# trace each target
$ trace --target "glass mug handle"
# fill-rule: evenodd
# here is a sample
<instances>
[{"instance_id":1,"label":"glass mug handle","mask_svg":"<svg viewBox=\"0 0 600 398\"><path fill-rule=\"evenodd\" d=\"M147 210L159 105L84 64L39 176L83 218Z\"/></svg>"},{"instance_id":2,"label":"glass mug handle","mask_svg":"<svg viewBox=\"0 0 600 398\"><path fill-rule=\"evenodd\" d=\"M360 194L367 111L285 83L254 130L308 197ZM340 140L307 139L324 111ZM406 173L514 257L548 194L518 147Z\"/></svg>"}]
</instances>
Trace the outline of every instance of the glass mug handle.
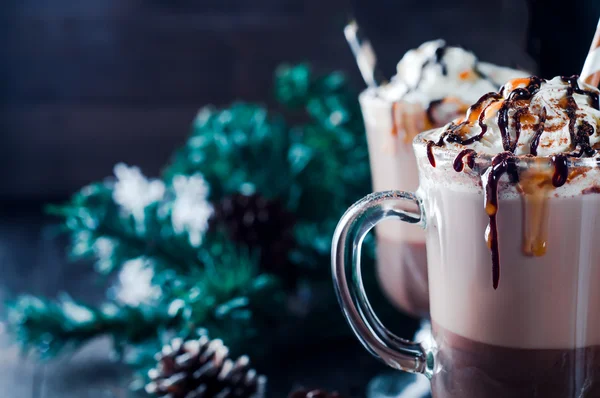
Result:
<instances>
[{"instance_id":1,"label":"glass mug handle","mask_svg":"<svg viewBox=\"0 0 600 398\"><path fill-rule=\"evenodd\" d=\"M339 302L345 317L355 334L368 351L392 368L414 373L420 373L430 377L430 368L427 363L429 354L420 344L398 337L385 328L373 311L365 293L361 272L361 246L366 235L376 224L387 219L396 219L425 227L422 204L418 197L413 193L401 191L386 191L371 194L357 202L347 210L337 225L332 244L332 269L334 285Z\"/></svg>"}]
</instances>

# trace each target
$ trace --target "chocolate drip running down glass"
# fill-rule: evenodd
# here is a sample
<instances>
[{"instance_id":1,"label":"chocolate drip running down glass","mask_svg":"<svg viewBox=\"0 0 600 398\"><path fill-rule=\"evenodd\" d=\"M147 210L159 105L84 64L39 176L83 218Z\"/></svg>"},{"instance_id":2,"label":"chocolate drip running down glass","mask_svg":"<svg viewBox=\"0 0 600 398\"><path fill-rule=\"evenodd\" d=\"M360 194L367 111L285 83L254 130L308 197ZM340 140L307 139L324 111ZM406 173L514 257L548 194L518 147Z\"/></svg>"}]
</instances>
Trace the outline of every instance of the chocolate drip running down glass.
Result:
<instances>
[{"instance_id":1,"label":"chocolate drip running down glass","mask_svg":"<svg viewBox=\"0 0 600 398\"><path fill-rule=\"evenodd\" d=\"M470 104L474 102L484 93L496 90L508 79L524 76L523 72L478 61L472 53L458 47L448 47L442 39L425 43L417 49L407 52L398 65L397 74L389 83L377 88L368 89L359 95L368 139L373 185L376 191L395 189L414 191L418 185L418 170L411 144L414 137L423 130L442 126L465 112ZM429 317L429 304L425 234L421 228L396 222L384 222L377 227L377 264L380 283L388 298L399 308L413 315Z\"/></svg>"},{"instance_id":2,"label":"chocolate drip running down glass","mask_svg":"<svg viewBox=\"0 0 600 398\"><path fill-rule=\"evenodd\" d=\"M581 398L600 397L600 268L600 245L596 244L600 231L600 127L599 91L574 77L559 77L549 80L532 77L510 81L499 92L485 95L470 108L465 117L440 128L422 133L413 142L420 175L420 184L416 194L394 191L373 194L354 205L343 217L334 236L332 256L335 287L346 317L360 340L375 355L394 368L424 374L431 379L433 397L438 398L485 398L508 397ZM408 343L388 332L371 311L362 288L359 259L361 238L378 222L389 218L399 219L425 228L433 341L426 344Z\"/></svg>"}]
</instances>

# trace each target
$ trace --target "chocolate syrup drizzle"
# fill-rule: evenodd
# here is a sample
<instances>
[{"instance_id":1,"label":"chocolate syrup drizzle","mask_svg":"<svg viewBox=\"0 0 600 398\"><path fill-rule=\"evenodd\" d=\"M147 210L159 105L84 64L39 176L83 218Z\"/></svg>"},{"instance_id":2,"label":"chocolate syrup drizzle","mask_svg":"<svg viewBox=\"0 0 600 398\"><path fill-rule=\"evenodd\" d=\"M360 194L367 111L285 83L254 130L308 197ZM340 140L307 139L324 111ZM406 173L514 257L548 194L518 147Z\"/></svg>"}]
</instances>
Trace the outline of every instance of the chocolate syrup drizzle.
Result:
<instances>
[{"instance_id":1,"label":"chocolate syrup drizzle","mask_svg":"<svg viewBox=\"0 0 600 398\"><path fill-rule=\"evenodd\" d=\"M576 150L568 156L577 157L587 156L590 157L595 155L596 151L590 146L589 137L594 131L593 127L588 122L583 121L575 132L575 125L577 116L576 113L578 107L573 97L573 93L588 96L592 104L590 105L595 109L600 110L600 102L598 94L594 91L582 89L579 85L577 75L571 76L561 76L562 80L570 85L566 101L566 112L569 119L569 130L571 138Z\"/></svg>"},{"instance_id":2,"label":"chocolate syrup drizzle","mask_svg":"<svg viewBox=\"0 0 600 398\"><path fill-rule=\"evenodd\" d=\"M541 85L545 80L535 76L529 79L527 87L514 89L500 107L497 121L502 138L502 144L505 151L494 156L485 183L485 210L489 217L489 226L487 240L491 252L493 289L497 289L500 277L500 260L497 225L498 199L498 183L503 175L507 174L512 183L519 182L519 176L515 152L521 133L521 118L530 112L525 108L520 107L513 114L515 137L513 142L508 131L510 122L509 110L519 105L517 101L530 100L539 90ZM578 76L564 77L560 78L570 86L567 92L565 111L569 119L569 130L575 151L568 154L559 154L549 157L554 169L552 180L553 187L559 187L565 184L569 174L568 157L595 156L596 152L590 145L589 137L594 133L594 128L584 120L575 131L578 108L572 93L588 96L594 109L600 109L599 95L594 91L582 89L578 83ZM488 129L484 121L486 109L494 103L503 99L500 93L489 93L480 98L467 115L467 120L457 124L451 123L436 141L427 141L427 154L430 164L436 166L432 148L444 146L445 142L468 145L483 139ZM541 135L543 134L547 117L547 109L543 107L538 116L538 121L530 147L530 154L536 157ZM456 157L453 164L455 171L460 172L464 170L465 159L471 169L474 165L475 150L465 148ZM476 120L481 129L481 133L468 138L464 137L464 128L472 126L476 121L470 114L477 111L481 112Z\"/></svg>"},{"instance_id":3,"label":"chocolate syrup drizzle","mask_svg":"<svg viewBox=\"0 0 600 398\"><path fill-rule=\"evenodd\" d=\"M436 163L435 158L433 154L433 150L431 149L437 144L433 141L428 141L427 143L426 150L428 159L432 167L436 168Z\"/></svg>"},{"instance_id":4,"label":"chocolate syrup drizzle","mask_svg":"<svg viewBox=\"0 0 600 398\"><path fill-rule=\"evenodd\" d=\"M578 81L579 77L578 75L573 75L571 76L561 76L562 80L570 85L574 92L581 95L585 95L589 97L592 103L592 107L600 111L600 101L598 93L594 92L594 91L582 89L579 85Z\"/></svg>"},{"instance_id":5,"label":"chocolate syrup drizzle","mask_svg":"<svg viewBox=\"0 0 600 398\"><path fill-rule=\"evenodd\" d=\"M456 172L462 172L464 169L465 163L469 168L473 169L475 162L475 158L477 154L475 150L469 148L463 150L458 154L453 163L453 167Z\"/></svg>"},{"instance_id":6,"label":"chocolate syrup drizzle","mask_svg":"<svg viewBox=\"0 0 600 398\"><path fill-rule=\"evenodd\" d=\"M437 99L439 100L434 100L430 102L426 110L426 115L428 120L431 124L431 125L435 126L436 124L435 118L433 116L433 110L439 105L444 102L444 99Z\"/></svg>"},{"instance_id":7,"label":"chocolate syrup drizzle","mask_svg":"<svg viewBox=\"0 0 600 398\"><path fill-rule=\"evenodd\" d=\"M512 174L516 172L516 162L513 154L509 152L503 152L493 157L491 169L489 172L485 186L485 210L489 217L488 245L491 251L492 265L492 276L493 288L496 290L499 284L500 272L500 261L497 222L497 214L499 205L498 196L498 183L503 174L508 173Z\"/></svg>"},{"instance_id":8,"label":"chocolate syrup drizzle","mask_svg":"<svg viewBox=\"0 0 600 398\"><path fill-rule=\"evenodd\" d=\"M447 76L448 72L448 68L443 58L448 48L446 44L442 46L437 48L435 52L434 57L428 59L422 64L421 69L421 73L418 81L416 85L411 89L413 90L417 89L420 85L423 79L424 72L427 66L433 63L434 64L440 65L441 70L443 75Z\"/></svg>"},{"instance_id":9,"label":"chocolate syrup drizzle","mask_svg":"<svg viewBox=\"0 0 600 398\"><path fill-rule=\"evenodd\" d=\"M539 141L541 136L544 131L545 124L547 116L547 112L545 106L539 116L539 121L535 131L534 136L530 144L530 153L535 156L537 156L537 149L539 145Z\"/></svg>"},{"instance_id":10,"label":"chocolate syrup drizzle","mask_svg":"<svg viewBox=\"0 0 600 398\"><path fill-rule=\"evenodd\" d=\"M435 54L435 62L440 65L442 70L442 74L447 77L448 71L447 65L445 62L443 58L447 50L447 46L444 43L444 45L436 49Z\"/></svg>"},{"instance_id":11,"label":"chocolate syrup drizzle","mask_svg":"<svg viewBox=\"0 0 600 398\"><path fill-rule=\"evenodd\" d=\"M527 114L528 114L528 110L525 108L521 108L516 111L514 115L515 127L515 139L512 145L510 146L509 151L513 153L516 149L519 140L522 127L521 122L521 117Z\"/></svg>"},{"instance_id":12,"label":"chocolate syrup drizzle","mask_svg":"<svg viewBox=\"0 0 600 398\"><path fill-rule=\"evenodd\" d=\"M435 159L433 153L433 146L440 147L445 146L445 141L465 145L469 145L477 141L481 140L487 131L487 126L484 122L485 110L489 104L486 104L477 120L481 129L481 133L469 138L462 137L461 131L464 127L469 125L469 119L456 125L452 122L445 132L443 132L437 141L428 140L427 145L427 155L430 163L434 168L436 165ZM487 93L478 100L472 107L472 109L477 109L483 106L487 101L499 99L503 97L497 93Z\"/></svg>"},{"instance_id":13,"label":"chocolate syrup drizzle","mask_svg":"<svg viewBox=\"0 0 600 398\"><path fill-rule=\"evenodd\" d=\"M566 155L562 154L558 154L551 157L551 161L554 167L554 172L552 178L552 183L554 187L559 187L565 184L567 180L568 174L568 160Z\"/></svg>"},{"instance_id":14,"label":"chocolate syrup drizzle","mask_svg":"<svg viewBox=\"0 0 600 398\"><path fill-rule=\"evenodd\" d=\"M477 141L479 141L483 138L487 131L487 125L484 123L485 111L490 104L493 103L493 100L498 100L503 97L497 93L488 93L481 97L471 108L476 109L483 108L477 120L481 130L480 134L468 138L464 138L462 132L463 128L468 127L471 121L468 119L458 124L451 123L446 132L442 134L435 146L440 147L444 145L444 138L448 142L461 144L462 145L469 145ZM482 106L487 102L486 107ZM470 117L471 113L466 116Z\"/></svg>"},{"instance_id":15,"label":"chocolate syrup drizzle","mask_svg":"<svg viewBox=\"0 0 600 398\"><path fill-rule=\"evenodd\" d=\"M444 139L449 135L448 132L443 132L445 133L442 133L438 140L439 141L434 141L430 140L427 142L426 149L428 159L432 167L436 168L436 163L435 158L433 152L433 146L440 147L444 146Z\"/></svg>"}]
</instances>

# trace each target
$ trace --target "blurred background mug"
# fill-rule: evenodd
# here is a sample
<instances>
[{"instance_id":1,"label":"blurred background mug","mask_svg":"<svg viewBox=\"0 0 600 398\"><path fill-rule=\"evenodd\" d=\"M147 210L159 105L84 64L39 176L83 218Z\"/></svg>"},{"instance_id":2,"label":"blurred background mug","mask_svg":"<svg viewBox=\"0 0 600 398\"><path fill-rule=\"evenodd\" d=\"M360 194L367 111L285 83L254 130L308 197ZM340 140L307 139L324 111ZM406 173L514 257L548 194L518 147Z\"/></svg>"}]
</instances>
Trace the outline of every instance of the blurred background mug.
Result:
<instances>
[{"instance_id":1,"label":"blurred background mug","mask_svg":"<svg viewBox=\"0 0 600 398\"><path fill-rule=\"evenodd\" d=\"M376 191L396 189L414 191L418 186L418 173L416 161L412 148L411 142L415 135L424 129L424 122L427 118L421 105L400 101L393 102L377 95L376 89L366 89L359 97L367 136L373 188ZM377 274L380 285L388 298L396 307L412 315L425 318L429 317L429 298L427 276L427 263L424 230L414 225L385 221L377 226Z\"/></svg>"},{"instance_id":2,"label":"blurred background mug","mask_svg":"<svg viewBox=\"0 0 600 398\"><path fill-rule=\"evenodd\" d=\"M484 208L484 188L481 183L481 176L492 169L492 156L480 154L476 157L464 156L453 149L433 147L420 135L413 142L420 175L420 185L417 192L390 191L371 194L352 206L340 220L333 239L332 266L335 287L344 315L358 338L371 353L393 368L424 375L430 378L434 398L475 398L518 397L572 398L600 396L600 290L595 286L600 277L600 248L594 241L600 233L600 195L585 194L580 185L593 186L600 181L600 171L594 159L569 159L569 171L580 177L575 185L570 180L550 193L537 189L541 179L551 184L555 169L551 159L539 157L512 158L520 179L518 184L509 181L506 174L498 176L495 230L485 233L491 220ZM431 341L409 342L394 335L381 324L366 298L361 276L360 255L363 238L379 221L395 219L425 228L427 249L430 306L433 331ZM524 247L537 248L536 239L543 235L545 255L532 256ZM492 266L491 251L495 247L500 260L500 266ZM546 216L536 218L536 210L547 209ZM522 194L533 195L525 197L527 206L523 207ZM526 184L530 175L532 184Z\"/></svg>"}]
</instances>

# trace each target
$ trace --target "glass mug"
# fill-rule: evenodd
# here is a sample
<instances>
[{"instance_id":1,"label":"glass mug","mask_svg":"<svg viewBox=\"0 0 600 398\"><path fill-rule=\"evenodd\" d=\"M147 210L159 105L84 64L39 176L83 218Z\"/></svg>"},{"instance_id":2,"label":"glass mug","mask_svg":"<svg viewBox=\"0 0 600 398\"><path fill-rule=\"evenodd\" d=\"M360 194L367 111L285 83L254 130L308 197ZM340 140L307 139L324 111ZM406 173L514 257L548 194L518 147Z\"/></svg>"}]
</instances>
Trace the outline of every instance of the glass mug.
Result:
<instances>
[{"instance_id":1,"label":"glass mug","mask_svg":"<svg viewBox=\"0 0 600 398\"><path fill-rule=\"evenodd\" d=\"M376 89L366 89L359 97L368 143L373 189L379 191L394 189L407 190L415 190L418 186L418 175L417 164L412 148L411 141L418 132L424 130L424 122L427 118L426 112L421 106L400 101L392 102L379 96ZM429 316L429 297L427 281L427 264L424 231L418 226L393 222L383 222L377 226L376 264L379 283L390 302L399 309L414 316L425 318Z\"/></svg>"},{"instance_id":2,"label":"glass mug","mask_svg":"<svg viewBox=\"0 0 600 398\"><path fill-rule=\"evenodd\" d=\"M370 352L393 368L427 376L431 380L433 398L555 398L577 398L600 397L600 255L600 244L596 244L600 231L600 170L596 159L515 157L478 155L432 146L420 134L413 143L419 169L420 185L416 193L393 191L374 193L353 205L340 220L333 239L332 262L334 285L345 316L357 337ZM381 324L366 298L361 276L360 255L363 237L383 219L396 219L423 227L426 235L431 318L433 329L432 341L421 343L407 341L394 335Z\"/></svg>"}]
</instances>

